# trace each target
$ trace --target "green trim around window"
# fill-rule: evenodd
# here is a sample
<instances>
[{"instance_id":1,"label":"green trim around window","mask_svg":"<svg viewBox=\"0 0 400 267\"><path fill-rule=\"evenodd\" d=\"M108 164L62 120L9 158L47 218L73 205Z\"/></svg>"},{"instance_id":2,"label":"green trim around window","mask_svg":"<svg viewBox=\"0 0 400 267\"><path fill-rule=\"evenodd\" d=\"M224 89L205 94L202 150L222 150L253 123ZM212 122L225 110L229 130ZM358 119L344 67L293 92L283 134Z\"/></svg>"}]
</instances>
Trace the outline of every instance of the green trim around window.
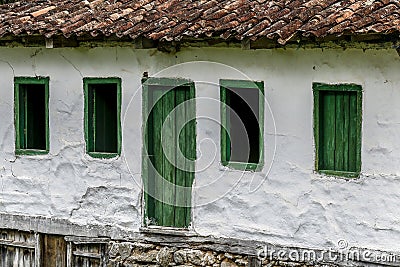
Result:
<instances>
[{"instance_id":1,"label":"green trim around window","mask_svg":"<svg viewBox=\"0 0 400 267\"><path fill-rule=\"evenodd\" d=\"M261 171L264 165L264 101L265 103L264 94L264 82L262 81L236 80L220 79L219 84L220 82L221 116L221 161L222 165L234 169L240 170ZM227 106L229 106L229 100L227 96L227 88L248 89L258 89L259 91L258 101L259 101L258 119L259 127L259 162L255 163L237 162L229 161L231 147L230 149L229 133L226 131L230 128L228 115L227 110Z\"/></svg>"},{"instance_id":2,"label":"green trim around window","mask_svg":"<svg viewBox=\"0 0 400 267\"><path fill-rule=\"evenodd\" d=\"M362 107L362 86L355 84L335 84L313 83L314 101L314 129L315 151L315 170L320 173L347 178L358 178L361 171L361 151ZM343 131L343 140L347 140L344 146L342 143L344 153L342 157L346 158L342 162L347 162L348 170L351 163L353 171L348 171L344 166L328 169L324 166L324 162L329 161L336 161L336 158L340 158L336 148L335 147L334 158L326 156L328 148L324 148L322 142L321 138L325 138L329 133L322 133L323 129L320 123L324 123L321 114L323 108L321 101L322 94L335 94L335 92L341 93L348 92L347 96L350 100L352 92L352 104L349 102L343 102L342 106L347 105L349 110L350 115L342 115L350 122L346 122ZM349 125L352 120L355 122L351 131ZM355 151L350 160L349 151ZM328 142L329 147L336 146L332 142ZM355 114L350 112L351 108L356 110ZM335 141L337 137L338 139L336 130L335 129ZM356 140L352 140L350 143L350 137ZM335 112L337 118L337 113L342 111ZM329 108L325 106L325 110ZM335 167L338 164L334 163ZM344 136L346 133L348 136Z\"/></svg>"},{"instance_id":3,"label":"green trim around window","mask_svg":"<svg viewBox=\"0 0 400 267\"><path fill-rule=\"evenodd\" d=\"M48 106L49 100L49 77L14 77L14 109L15 131L15 155L40 155L49 153L49 110ZM23 88L26 84L26 86L33 85L44 85L44 99L45 133L45 149L26 148L27 138L26 132L27 122L27 102L24 98L25 93L23 92Z\"/></svg>"},{"instance_id":4,"label":"green trim around window","mask_svg":"<svg viewBox=\"0 0 400 267\"><path fill-rule=\"evenodd\" d=\"M121 121L121 90L121 79L117 77L100 78L96 77L83 77L84 97L85 104L84 113L84 124L86 148L86 153L92 157L97 158L113 158L119 156L121 153L122 138ZM91 123L89 119L89 109L91 98L89 95L90 85L106 85L109 84L115 84L117 92L116 93L116 104L117 112L116 110L117 133L117 137L116 152L103 152L95 151L94 146L95 138L93 133L94 129L90 129L90 125Z\"/></svg>"}]
</instances>

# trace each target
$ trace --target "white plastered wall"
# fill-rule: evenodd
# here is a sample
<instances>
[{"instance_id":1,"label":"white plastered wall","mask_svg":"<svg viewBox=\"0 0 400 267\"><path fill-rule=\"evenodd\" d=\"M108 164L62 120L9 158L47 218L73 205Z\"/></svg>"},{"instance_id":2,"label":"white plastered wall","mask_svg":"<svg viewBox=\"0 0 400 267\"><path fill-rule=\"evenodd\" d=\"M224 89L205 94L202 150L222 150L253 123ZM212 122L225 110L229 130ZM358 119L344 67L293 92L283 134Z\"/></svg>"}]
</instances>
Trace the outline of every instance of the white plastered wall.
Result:
<instances>
[{"instance_id":1,"label":"white plastered wall","mask_svg":"<svg viewBox=\"0 0 400 267\"><path fill-rule=\"evenodd\" d=\"M352 246L391 250L399 250L400 228L400 139L400 58L395 50L291 50L247 50L223 48L187 48L175 54L168 54L152 50L136 50L128 48L74 48L56 49L34 48L0 48L0 162L0 213L38 215L54 218L62 218L78 224L103 225L138 231L142 221L142 205L141 201L142 95L140 83L143 72L148 72L150 76L190 78L196 82L197 141L198 157L193 193L192 230L200 234L273 242L283 245L324 248L335 246L338 239L345 239ZM362 163L361 178L349 180L314 174L313 107L312 82L337 83L355 83L363 86ZM220 163L219 89L218 82L220 78L262 80L265 85L265 167L260 173L244 172L225 169ZM85 154L83 122L83 77L120 77L122 81L123 152L120 157L113 159L94 159ZM50 154L37 156L14 156L13 76L50 76L49 122L50 126Z\"/></svg>"}]
</instances>

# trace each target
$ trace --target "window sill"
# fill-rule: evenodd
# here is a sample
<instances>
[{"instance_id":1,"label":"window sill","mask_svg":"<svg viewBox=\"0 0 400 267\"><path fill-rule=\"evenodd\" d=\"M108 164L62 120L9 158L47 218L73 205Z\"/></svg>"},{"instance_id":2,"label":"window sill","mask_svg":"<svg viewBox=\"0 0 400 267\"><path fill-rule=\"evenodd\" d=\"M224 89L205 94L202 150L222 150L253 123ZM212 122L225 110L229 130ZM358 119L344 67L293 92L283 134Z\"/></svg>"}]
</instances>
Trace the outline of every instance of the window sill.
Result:
<instances>
[{"instance_id":1,"label":"window sill","mask_svg":"<svg viewBox=\"0 0 400 267\"><path fill-rule=\"evenodd\" d=\"M246 171L253 171L257 172L262 170L263 166L262 164L251 163L233 162L222 162L222 165L231 169Z\"/></svg>"},{"instance_id":2,"label":"window sill","mask_svg":"<svg viewBox=\"0 0 400 267\"><path fill-rule=\"evenodd\" d=\"M197 234L196 233L191 231L187 228L177 228L173 227L157 226L148 226L146 227L142 227L138 230L142 233L152 234L156 234L178 236L187 236L185 237L197 236Z\"/></svg>"},{"instance_id":3,"label":"window sill","mask_svg":"<svg viewBox=\"0 0 400 267\"><path fill-rule=\"evenodd\" d=\"M44 155L49 153L49 151L47 150L30 149L16 149L15 152L16 155Z\"/></svg>"},{"instance_id":4,"label":"window sill","mask_svg":"<svg viewBox=\"0 0 400 267\"><path fill-rule=\"evenodd\" d=\"M119 156L119 153L112 153L96 152L87 152L88 155L94 158L106 159L115 158Z\"/></svg>"},{"instance_id":5,"label":"window sill","mask_svg":"<svg viewBox=\"0 0 400 267\"><path fill-rule=\"evenodd\" d=\"M318 170L317 172L319 173L328 175L333 176L345 178L358 178L360 174L359 172L349 172L343 171L325 170Z\"/></svg>"}]
</instances>

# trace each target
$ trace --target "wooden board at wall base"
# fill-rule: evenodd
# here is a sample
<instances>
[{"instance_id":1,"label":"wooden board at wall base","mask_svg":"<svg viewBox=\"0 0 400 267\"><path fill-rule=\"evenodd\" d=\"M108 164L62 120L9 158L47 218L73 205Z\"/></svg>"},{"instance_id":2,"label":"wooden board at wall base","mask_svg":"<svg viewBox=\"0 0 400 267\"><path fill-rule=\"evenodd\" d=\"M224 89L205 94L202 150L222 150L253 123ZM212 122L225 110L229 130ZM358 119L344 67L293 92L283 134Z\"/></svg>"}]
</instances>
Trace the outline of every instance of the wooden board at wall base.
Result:
<instances>
[{"instance_id":1,"label":"wooden board at wall base","mask_svg":"<svg viewBox=\"0 0 400 267\"><path fill-rule=\"evenodd\" d=\"M66 242L63 236L53 235L43 235L42 240L42 267L62 267L66 266Z\"/></svg>"}]
</instances>

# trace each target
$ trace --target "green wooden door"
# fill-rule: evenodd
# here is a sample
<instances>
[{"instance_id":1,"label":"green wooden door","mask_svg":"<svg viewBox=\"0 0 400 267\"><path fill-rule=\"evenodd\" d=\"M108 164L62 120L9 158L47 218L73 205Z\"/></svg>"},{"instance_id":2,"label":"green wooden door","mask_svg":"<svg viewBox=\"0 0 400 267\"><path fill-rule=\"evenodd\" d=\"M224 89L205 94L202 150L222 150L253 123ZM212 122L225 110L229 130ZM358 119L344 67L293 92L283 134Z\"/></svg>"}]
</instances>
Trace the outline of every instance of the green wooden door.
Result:
<instances>
[{"instance_id":1,"label":"green wooden door","mask_svg":"<svg viewBox=\"0 0 400 267\"><path fill-rule=\"evenodd\" d=\"M189 101L194 99L194 86L190 85L171 87L156 85L146 86L148 92L145 92L147 100L146 139L147 161L145 175L145 185L146 217L149 219L148 224L153 224L162 226L183 227L188 227L190 223L191 189L194 175L195 143L196 143L195 128L195 121L190 119L194 117L194 101Z\"/></svg>"}]
</instances>

